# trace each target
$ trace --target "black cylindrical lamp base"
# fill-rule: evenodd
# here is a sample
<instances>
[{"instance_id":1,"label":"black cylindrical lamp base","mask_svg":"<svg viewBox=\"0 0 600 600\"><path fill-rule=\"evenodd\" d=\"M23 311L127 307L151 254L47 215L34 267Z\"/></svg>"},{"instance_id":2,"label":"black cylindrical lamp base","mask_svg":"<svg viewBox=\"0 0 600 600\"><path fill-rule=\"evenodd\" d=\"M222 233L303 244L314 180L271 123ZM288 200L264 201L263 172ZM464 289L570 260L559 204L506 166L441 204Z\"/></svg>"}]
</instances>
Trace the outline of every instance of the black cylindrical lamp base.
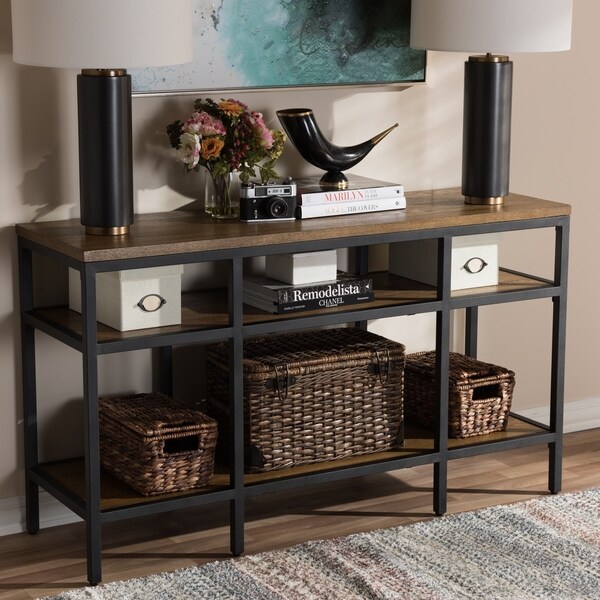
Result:
<instances>
[{"instance_id":1,"label":"black cylindrical lamp base","mask_svg":"<svg viewBox=\"0 0 600 600\"><path fill-rule=\"evenodd\" d=\"M471 56L465 67L462 193L465 197L465 202L469 204L497 205L502 203L509 190L510 142L512 83L512 63L506 56Z\"/></svg>"},{"instance_id":2,"label":"black cylindrical lamp base","mask_svg":"<svg viewBox=\"0 0 600 600\"><path fill-rule=\"evenodd\" d=\"M86 228L86 233L104 235L120 235L128 232L133 219L133 187L131 77L122 70L84 70L78 77L79 158L80 168L80 196L81 222Z\"/></svg>"}]
</instances>

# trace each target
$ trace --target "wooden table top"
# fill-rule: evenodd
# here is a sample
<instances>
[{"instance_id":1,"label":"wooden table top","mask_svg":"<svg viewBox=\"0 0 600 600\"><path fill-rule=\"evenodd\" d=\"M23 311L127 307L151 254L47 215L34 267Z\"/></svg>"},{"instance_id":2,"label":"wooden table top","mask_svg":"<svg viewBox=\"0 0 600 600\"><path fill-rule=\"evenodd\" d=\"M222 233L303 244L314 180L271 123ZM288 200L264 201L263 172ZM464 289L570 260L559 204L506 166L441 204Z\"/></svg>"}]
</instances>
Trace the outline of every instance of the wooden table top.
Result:
<instances>
[{"instance_id":1,"label":"wooden table top","mask_svg":"<svg viewBox=\"0 0 600 600\"><path fill-rule=\"evenodd\" d=\"M202 211L177 210L169 212L136 215L129 234L122 236L102 236L86 235L78 219L20 224L16 226L17 235L80 261L89 262L179 254L189 252L213 251L333 239L348 237L464 226L542 218L568 216L571 211L570 205L510 193L501 207L466 205L459 189L407 192L407 206L405 210L290 221L273 221L265 223L251 223L213 220Z\"/></svg>"}]
</instances>

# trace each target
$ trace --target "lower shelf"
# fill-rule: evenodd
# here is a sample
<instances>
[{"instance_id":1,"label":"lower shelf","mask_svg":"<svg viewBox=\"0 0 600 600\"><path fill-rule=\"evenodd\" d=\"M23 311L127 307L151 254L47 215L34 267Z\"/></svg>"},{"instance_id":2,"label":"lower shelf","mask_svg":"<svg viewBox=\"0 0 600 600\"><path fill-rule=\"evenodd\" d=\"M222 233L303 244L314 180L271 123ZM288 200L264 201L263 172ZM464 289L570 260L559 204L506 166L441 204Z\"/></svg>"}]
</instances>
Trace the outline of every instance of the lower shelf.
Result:
<instances>
[{"instance_id":1,"label":"lower shelf","mask_svg":"<svg viewBox=\"0 0 600 600\"><path fill-rule=\"evenodd\" d=\"M431 430L407 422L405 436L405 443L402 448L383 452L351 457L333 462L312 464L286 469L245 475L245 485L259 484L292 477L306 476L328 471L354 467L364 464L381 463L412 457L432 455L434 451L434 443ZM496 432L480 436L460 439L449 439L448 446L451 456L453 452L469 452L473 454L484 453L486 447L499 443L508 443L519 440L530 439L535 443L535 436L547 434L547 430L533 423L511 416L506 431ZM430 461L423 462L436 462L433 456Z\"/></svg>"},{"instance_id":2,"label":"lower shelf","mask_svg":"<svg viewBox=\"0 0 600 600\"><path fill-rule=\"evenodd\" d=\"M385 471L415 464L415 459L421 464L434 463L437 459L431 432L423 428L408 424L406 430L406 440L403 448L328 462L314 464L262 473L248 474L244 477L246 488L252 495L266 491L273 485L291 483L290 487L302 483L317 483L320 476L334 475L338 479L359 475L361 467L374 467L373 471ZM195 498L208 502L213 495L216 499L223 499L223 493L231 489L228 470L219 465L209 486L191 490L147 497L141 495L105 471L101 470L101 512L107 512L136 507L143 507L152 504L165 504L165 511L171 502L183 501L187 498ZM484 453L490 448L501 451L503 443L509 449L511 442L544 443L549 434L546 429L513 416L506 431L470 438L449 440L449 455L451 459L453 453L469 455ZM40 479L49 484L43 486L52 494L54 484L85 502L85 474L83 458L78 458L42 464L35 471Z\"/></svg>"}]
</instances>

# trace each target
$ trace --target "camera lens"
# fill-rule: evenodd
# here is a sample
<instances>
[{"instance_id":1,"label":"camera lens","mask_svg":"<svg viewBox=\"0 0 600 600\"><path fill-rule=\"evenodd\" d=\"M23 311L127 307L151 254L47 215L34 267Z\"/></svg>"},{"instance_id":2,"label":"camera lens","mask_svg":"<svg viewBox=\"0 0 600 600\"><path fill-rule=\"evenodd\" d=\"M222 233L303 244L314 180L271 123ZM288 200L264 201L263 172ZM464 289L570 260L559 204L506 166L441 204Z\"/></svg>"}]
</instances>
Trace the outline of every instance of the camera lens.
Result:
<instances>
[{"instance_id":1,"label":"camera lens","mask_svg":"<svg viewBox=\"0 0 600 600\"><path fill-rule=\"evenodd\" d=\"M267 206L267 210L270 215L275 218L279 218L283 217L287 214L288 210L288 205L287 201L280 197L273 197Z\"/></svg>"}]
</instances>

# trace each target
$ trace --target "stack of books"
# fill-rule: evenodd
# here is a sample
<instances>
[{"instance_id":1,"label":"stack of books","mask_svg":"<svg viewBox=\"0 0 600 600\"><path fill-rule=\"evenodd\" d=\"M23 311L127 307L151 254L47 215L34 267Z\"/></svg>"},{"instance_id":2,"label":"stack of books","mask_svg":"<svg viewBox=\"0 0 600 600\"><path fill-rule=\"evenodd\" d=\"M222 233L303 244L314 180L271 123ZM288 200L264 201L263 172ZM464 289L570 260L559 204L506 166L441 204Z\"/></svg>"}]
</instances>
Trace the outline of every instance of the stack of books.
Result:
<instances>
[{"instance_id":1,"label":"stack of books","mask_svg":"<svg viewBox=\"0 0 600 600\"><path fill-rule=\"evenodd\" d=\"M269 312L279 314L284 314L298 311L311 310L344 306L372 301L374 297L372 278L346 274L339 271L337 279L332 281L299 285L293 285L260 276L248 276L244 278L243 287L243 302Z\"/></svg>"},{"instance_id":2,"label":"stack of books","mask_svg":"<svg viewBox=\"0 0 600 600\"><path fill-rule=\"evenodd\" d=\"M354 175L350 175L348 188L341 190L323 190L320 186L318 177L295 180L297 185L297 218L302 219L329 216L333 216L403 209L407 206L403 185L378 180Z\"/></svg>"}]
</instances>

